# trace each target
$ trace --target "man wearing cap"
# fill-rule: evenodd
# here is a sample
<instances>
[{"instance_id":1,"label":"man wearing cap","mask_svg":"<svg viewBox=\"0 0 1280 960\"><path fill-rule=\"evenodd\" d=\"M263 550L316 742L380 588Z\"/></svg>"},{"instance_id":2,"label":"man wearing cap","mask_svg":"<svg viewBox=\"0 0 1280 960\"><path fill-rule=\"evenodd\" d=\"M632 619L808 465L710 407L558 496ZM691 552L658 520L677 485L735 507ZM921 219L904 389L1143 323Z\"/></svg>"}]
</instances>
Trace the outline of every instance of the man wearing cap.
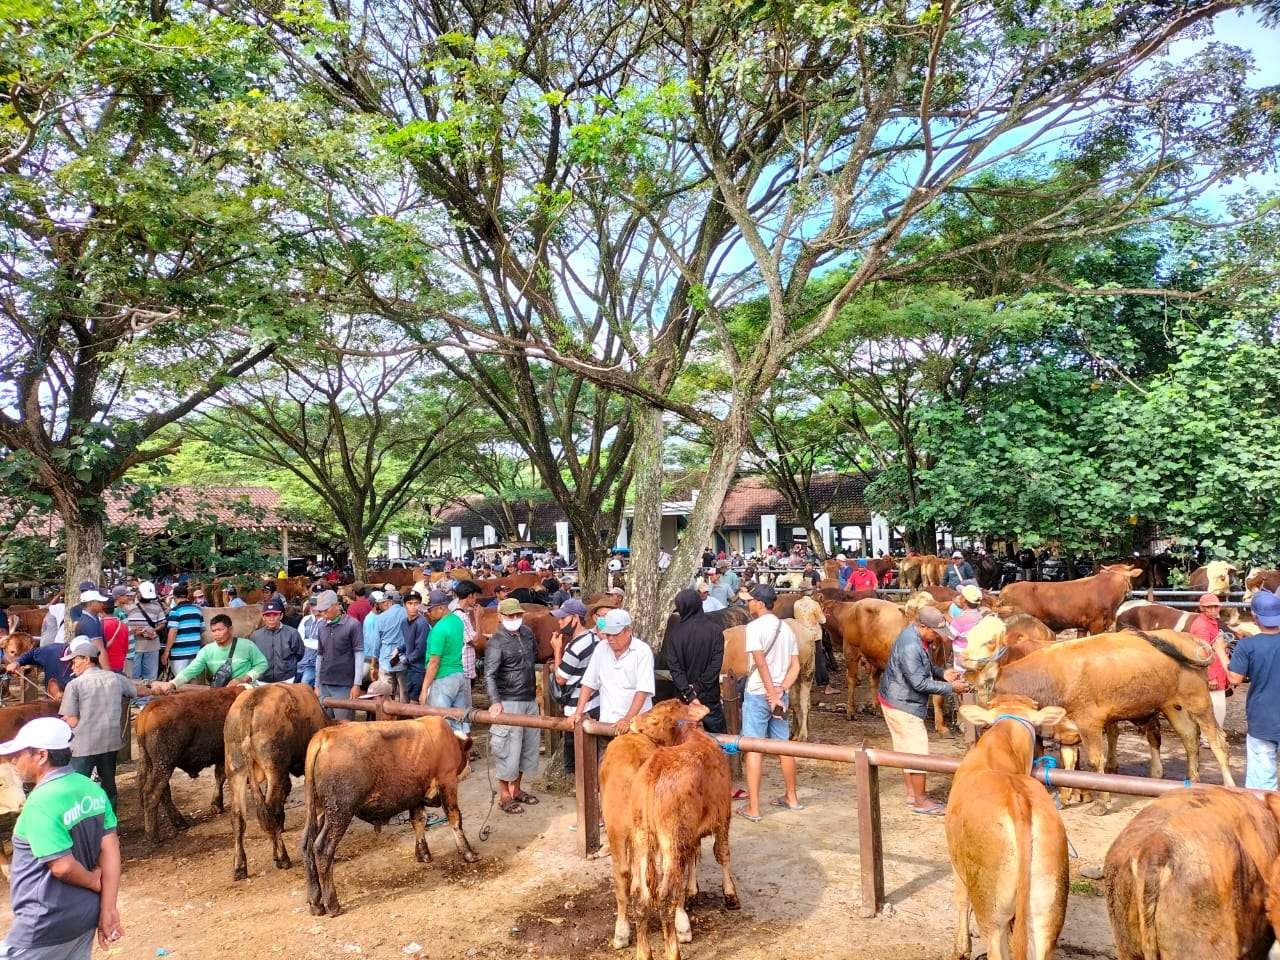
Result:
<instances>
[{"instance_id":1,"label":"man wearing cap","mask_svg":"<svg viewBox=\"0 0 1280 960\"><path fill-rule=\"evenodd\" d=\"M706 580L709 596L717 600L726 607L732 602L733 594L730 590L728 585L721 581L721 572L713 566L706 570Z\"/></svg>"},{"instance_id":2,"label":"man wearing cap","mask_svg":"<svg viewBox=\"0 0 1280 960\"><path fill-rule=\"evenodd\" d=\"M285 604L277 600L272 600L264 604L262 615L263 625L254 631L249 638L262 654L268 665L267 670L259 679L265 682L280 682L292 680L296 674L298 665L305 653L301 636L295 628L284 623Z\"/></svg>"},{"instance_id":3,"label":"man wearing cap","mask_svg":"<svg viewBox=\"0 0 1280 960\"><path fill-rule=\"evenodd\" d=\"M93 581L82 581L78 586L77 595L89 592L97 592L98 588L97 584ZM78 602L71 607L70 616L72 623L77 623L83 611L83 602Z\"/></svg>"},{"instance_id":4,"label":"man wearing cap","mask_svg":"<svg viewBox=\"0 0 1280 960\"><path fill-rule=\"evenodd\" d=\"M492 714L536 715L539 711L536 699L535 674L537 659L537 642L531 630L523 624L524 611L516 599L508 598L499 605L500 626L489 638L485 652L485 680ZM522 789L523 775L536 773L540 743L540 732L537 728L493 725L491 729L490 745L500 789L499 806L505 813L516 814L524 812L522 804L537 804L539 799ZM435 630L428 640L429 653L434 648Z\"/></svg>"},{"instance_id":5,"label":"man wearing cap","mask_svg":"<svg viewBox=\"0 0 1280 960\"><path fill-rule=\"evenodd\" d=\"M720 678L724 649L723 626L706 616L706 605L693 590L682 590L675 597L675 609L678 619L668 630L664 644L671 679L679 697L686 703L696 699L710 711L701 723L709 733L725 733L726 729L720 693Z\"/></svg>"},{"instance_id":6,"label":"man wearing cap","mask_svg":"<svg viewBox=\"0 0 1280 960\"><path fill-rule=\"evenodd\" d=\"M561 635L566 638L555 666L555 679L560 687L560 700L566 717L572 717L577 711L582 682L588 665L599 643L599 637L590 627L587 608L580 599L570 598L558 607L551 610L551 615L557 619ZM573 738L566 735L564 739L564 768L567 775L575 771L576 761ZM599 719L599 694L586 704L585 714L592 719Z\"/></svg>"},{"instance_id":7,"label":"man wearing cap","mask_svg":"<svg viewBox=\"0 0 1280 960\"><path fill-rule=\"evenodd\" d=\"M233 585L228 585L223 589L227 599L227 606L231 608L246 607L246 603L238 594L238 589Z\"/></svg>"},{"instance_id":8,"label":"man wearing cap","mask_svg":"<svg viewBox=\"0 0 1280 960\"><path fill-rule=\"evenodd\" d=\"M848 589L852 591L865 590L875 590L879 588L878 578L874 571L870 569L866 558L858 558L848 577Z\"/></svg>"},{"instance_id":9,"label":"man wearing cap","mask_svg":"<svg viewBox=\"0 0 1280 960\"><path fill-rule=\"evenodd\" d=\"M878 695L895 751L928 755L929 743L924 721L930 696L964 692L969 689L959 670L945 670L932 664L928 650L931 643L950 639L951 632L942 613L935 608L926 606L919 611L917 622L904 628L895 641L879 687ZM912 812L939 817L945 812L943 806L927 796L925 772L908 769L905 773L908 804Z\"/></svg>"},{"instance_id":10,"label":"man wearing cap","mask_svg":"<svg viewBox=\"0 0 1280 960\"><path fill-rule=\"evenodd\" d=\"M364 662L362 632L360 623L343 611L336 592L329 590L317 595L314 606L320 624L317 634L317 659L316 674L321 698L354 699L359 698ZM353 719L354 711L326 708L326 712L339 721Z\"/></svg>"},{"instance_id":11,"label":"man wearing cap","mask_svg":"<svg viewBox=\"0 0 1280 960\"><path fill-rule=\"evenodd\" d=\"M621 607L606 611L599 622L598 630L605 642L597 645L582 680L577 710L574 715L575 724L585 718L587 709L598 692L601 722L615 724L615 735L626 733L633 718L651 708L653 696L656 690L653 653L649 645L633 635L630 613Z\"/></svg>"},{"instance_id":12,"label":"man wearing cap","mask_svg":"<svg viewBox=\"0 0 1280 960\"><path fill-rule=\"evenodd\" d=\"M464 672L463 655L465 644L465 612L457 609L451 610L449 596L442 591L433 590L428 597L428 619L433 621L421 654L424 672L417 698L420 703L443 708L465 709L470 706L470 686ZM470 725L463 721L449 719L449 723L455 730L464 733L469 732Z\"/></svg>"},{"instance_id":13,"label":"man wearing cap","mask_svg":"<svg viewBox=\"0 0 1280 960\"><path fill-rule=\"evenodd\" d=\"M132 698L145 692L144 686L115 672L101 668L98 664L98 647L94 641L86 637L75 637L61 660L69 663L74 676L66 686L58 712L75 732L71 747L71 767L78 773L88 776L95 770L113 809L116 805L117 790L115 782L116 756L122 744L122 711L124 698Z\"/></svg>"},{"instance_id":14,"label":"man wearing cap","mask_svg":"<svg viewBox=\"0 0 1280 960\"><path fill-rule=\"evenodd\" d=\"M750 589L747 609L752 618L746 627L745 651L750 665L742 707L742 736L786 740L790 739L790 723L787 716L790 689L799 677L800 665L796 638L788 626L772 612L778 594L772 586L760 584ZM748 797L746 804L737 811L751 821L760 821L760 791L764 756L747 752L745 763ZM771 800L771 805L797 811L803 809L796 792L796 765L793 757L779 757L786 793Z\"/></svg>"},{"instance_id":15,"label":"man wearing cap","mask_svg":"<svg viewBox=\"0 0 1280 960\"><path fill-rule=\"evenodd\" d=\"M217 614L210 620L209 631L214 641L203 646L195 658L176 674L171 682L159 682L151 686L152 691L158 693L171 693L204 675L212 682L228 659L231 665L227 682L216 685L233 686L261 679L268 671L269 665L264 655L251 640L235 637L231 618L225 614Z\"/></svg>"},{"instance_id":16,"label":"man wearing cap","mask_svg":"<svg viewBox=\"0 0 1280 960\"><path fill-rule=\"evenodd\" d=\"M1232 684L1249 683L1246 705L1247 734L1246 741L1246 788L1277 790L1277 751L1280 747L1280 597L1263 588L1252 597L1251 608L1260 631L1257 635L1239 638L1230 660L1227 676Z\"/></svg>"},{"instance_id":17,"label":"man wearing cap","mask_svg":"<svg viewBox=\"0 0 1280 960\"><path fill-rule=\"evenodd\" d=\"M133 669L130 675L135 679L152 680L158 678L160 652L166 619L153 582L141 581L137 588L137 601L128 612L127 623L134 649Z\"/></svg>"},{"instance_id":18,"label":"man wearing cap","mask_svg":"<svg viewBox=\"0 0 1280 960\"><path fill-rule=\"evenodd\" d=\"M16 674L20 668L36 664L43 672L46 691L53 700L60 700L67 685L73 676L69 662L62 660L69 646L61 642L53 642L27 651L15 659L5 659L4 670L11 674Z\"/></svg>"},{"instance_id":19,"label":"man wearing cap","mask_svg":"<svg viewBox=\"0 0 1280 960\"><path fill-rule=\"evenodd\" d=\"M80 593L80 611L75 628L77 636L85 636L98 641L103 641L103 619L105 615L106 604L112 602L95 587Z\"/></svg>"},{"instance_id":20,"label":"man wearing cap","mask_svg":"<svg viewBox=\"0 0 1280 960\"><path fill-rule=\"evenodd\" d=\"M173 588L174 605L168 617L168 636L166 644L160 655L160 666L168 665L174 674L178 673L193 661L203 645L204 617L202 609L188 599L188 589L184 584Z\"/></svg>"},{"instance_id":21,"label":"man wearing cap","mask_svg":"<svg viewBox=\"0 0 1280 960\"><path fill-rule=\"evenodd\" d=\"M383 592L377 606L372 649L372 654L377 666L377 676L388 681L392 688L392 698L400 702L405 701L405 651L402 627L406 619L405 608L397 602L399 598L398 592L393 594Z\"/></svg>"},{"instance_id":22,"label":"man wearing cap","mask_svg":"<svg viewBox=\"0 0 1280 960\"><path fill-rule=\"evenodd\" d=\"M41 717L26 723L12 740L0 745L0 754L10 758L23 783L34 784L14 827L10 876L13 923L0 948L0 956L22 960L90 960L95 931L104 949L124 936L117 905L121 863L114 810L101 786L70 768L72 729L58 717Z\"/></svg>"},{"instance_id":23,"label":"man wearing cap","mask_svg":"<svg viewBox=\"0 0 1280 960\"><path fill-rule=\"evenodd\" d=\"M1229 685L1228 672L1228 654L1220 623L1222 603L1219 597L1212 593L1205 593L1199 598L1197 615L1187 627L1187 631L1204 643L1211 657L1207 670L1207 676L1213 710L1219 728L1224 730L1227 692Z\"/></svg>"},{"instance_id":24,"label":"man wearing cap","mask_svg":"<svg viewBox=\"0 0 1280 960\"><path fill-rule=\"evenodd\" d=\"M974 573L972 567L965 559L963 553L959 550L954 550L951 556L951 561L947 566L944 578L944 585L957 590L963 585L974 581Z\"/></svg>"},{"instance_id":25,"label":"man wearing cap","mask_svg":"<svg viewBox=\"0 0 1280 960\"><path fill-rule=\"evenodd\" d=\"M701 606L702 613L710 613L725 609L727 604L711 595L709 585L704 578L700 578L695 581L694 590Z\"/></svg>"}]
</instances>

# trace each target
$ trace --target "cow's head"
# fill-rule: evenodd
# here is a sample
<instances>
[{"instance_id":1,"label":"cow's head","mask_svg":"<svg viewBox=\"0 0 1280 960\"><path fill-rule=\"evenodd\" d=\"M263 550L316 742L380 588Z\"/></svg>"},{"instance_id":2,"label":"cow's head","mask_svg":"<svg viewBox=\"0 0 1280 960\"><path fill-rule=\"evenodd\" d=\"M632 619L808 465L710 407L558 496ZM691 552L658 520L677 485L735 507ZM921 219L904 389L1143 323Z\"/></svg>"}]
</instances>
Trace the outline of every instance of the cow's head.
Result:
<instances>
[{"instance_id":1,"label":"cow's head","mask_svg":"<svg viewBox=\"0 0 1280 960\"><path fill-rule=\"evenodd\" d=\"M1121 574L1131 580L1134 580L1145 575L1145 571L1140 567L1132 564L1124 563L1101 566L1099 573L1108 574Z\"/></svg>"},{"instance_id":2,"label":"cow's head","mask_svg":"<svg viewBox=\"0 0 1280 960\"><path fill-rule=\"evenodd\" d=\"M1055 727L1066 719L1066 710L1059 706L1048 706L1040 708L1034 700L1022 696L1007 694L1002 694L994 698L986 707L976 704L961 704L958 710L966 721L978 727L989 726L998 718L1005 716L1015 716L1030 723L1034 726Z\"/></svg>"},{"instance_id":3,"label":"cow's head","mask_svg":"<svg viewBox=\"0 0 1280 960\"><path fill-rule=\"evenodd\" d=\"M992 699L1001 661L1007 649L1005 644L1006 624L998 617L991 616L983 618L965 634L966 645L963 652L957 652L956 658L968 681L973 686L979 703L986 704Z\"/></svg>"},{"instance_id":4,"label":"cow's head","mask_svg":"<svg viewBox=\"0 0 1280 960\"><path fill-rule=\"evenodd\" d=\"M459 782L470 775L470 758L473 746L473 740L469 734L453 731L454 736L459 740L460 756L457 769Z\"/></svg>"},{"instance_id":5,"label":"cow's head","mask_svg":"<svg viewBox=\"0 0 1280 960\"><path fill-rule=\"evenodd\" d=\"M33 649L36 643L33 637L27 633L15 632L9 634L4 643L3 649L6 656L15 659Z\"/></svg>"},{"instance_id":6,"label":"cow's head","mask_svg":"<svg viewBox=\"0 0 1280 960\"><path fill-rule=\"evenodd\" d=\"M673 745L678 738L682 726L693 723L699 723L711 711L698 701L687 705L675 699L659 702L652 709L633 718L630 724L630 732L643 735L659 745Z\"/></svg>"}]
</instances>

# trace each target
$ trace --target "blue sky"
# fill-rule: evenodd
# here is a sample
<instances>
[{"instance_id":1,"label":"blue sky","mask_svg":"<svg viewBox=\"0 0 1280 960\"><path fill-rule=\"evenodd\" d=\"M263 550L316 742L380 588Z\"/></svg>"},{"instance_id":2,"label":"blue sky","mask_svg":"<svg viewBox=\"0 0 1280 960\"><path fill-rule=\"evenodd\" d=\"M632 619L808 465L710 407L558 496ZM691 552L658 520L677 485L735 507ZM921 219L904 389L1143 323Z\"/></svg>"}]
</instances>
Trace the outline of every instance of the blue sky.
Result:
<instances>
[{"instance_id":1,"label":"blue sky","mask_svg":"<svg viewBox=\"0 0 1280 960\"><path fill-rule=\"evenodd\" d=\"M1253 86L1258 87L1280 83L1280 29L1266 27L1262 25L1255 10L1248 10L1221 15L1212 22L1214 39L1252 51L1255 61ZM1173 44L1171 52L1175 55L1186 55L1203 45L1206 40L1182 40Z\"/></svg>"}]
</instances>

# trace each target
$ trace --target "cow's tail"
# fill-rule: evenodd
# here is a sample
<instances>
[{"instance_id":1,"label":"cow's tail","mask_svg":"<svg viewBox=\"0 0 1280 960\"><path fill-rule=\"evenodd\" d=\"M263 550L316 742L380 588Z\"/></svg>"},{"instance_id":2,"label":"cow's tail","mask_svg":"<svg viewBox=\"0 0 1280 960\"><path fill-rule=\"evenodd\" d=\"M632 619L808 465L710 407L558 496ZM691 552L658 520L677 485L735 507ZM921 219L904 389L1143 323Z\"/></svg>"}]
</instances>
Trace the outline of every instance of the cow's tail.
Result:
<instances>
[{"instance_id":1,"label":"cow's tail","mask_svg":"<svg viewBox=\"0 0 1280 960\"><path fill-rule=\"evenodd\" d=\"M245 766L243 774L247 779L247 786L252 796L257 820L261 829L270 836L278 827L272 814L268 807L265 785L268 773L259 760L259 751L254 748L253 739L254 726L252 712L254 708L254 703L247 703L243 737L240 747L242 755L241 759Z\"/></svg>"},{"instance_id":2,"label":"cow's tail","mask_svg":"<svg viewBox=\"0 0 1280 960\"><path fill-rule=\"evenodd\" d=\"M304 828L301 844L301 855L309 888L318 888L318 875L315 856L315 848L323 814L318 794L315 772L319 753L323 742L323 736L312 739L307 752L304 786L305 797Z\"/></svg>"},{"instance_id":3,"label":"cow's tail","mask_svg":"<svg viewBox=\"0 0 1280 960\"><path fill-rule=\"evenodd\" d=\"M1151 644L1155 649L1178 662L1186 665L1202 669L1206 667L1212 662L1213 654L1211 650L1206 658L1198 659L1189 656L1173 644L1163 638L1141 630L1132 631Z\"/></svg>"},{"instance_id":4,"label":"cow's tail","mask_svg":"<svg viewBox=\"0 0 1280 960\"><path fill-rule=\"evenodd\" d=\"M1138 946L1143 960L1160 960L1160 955L1156 923L1156 911L1160 894L1169 874L1168 867L1163 858L1157 861L1151 859L1134 857L1130 862L1133 879L1133 903L1136 914Z\"/></svg>"},{"instance_id":5,"label":"cow's tail","mask_svg":"<svg viewBox=\"0 0 1280 960\"><path fill-rule=\"evenodd\" d=\"M1032 821L1034 815L1029 802L1016 792L1013 800L1017 882L1011 945L1012 960L1027 960L1030 955L1031 894L1033 879Z\"/></svg>"}]
</instances>

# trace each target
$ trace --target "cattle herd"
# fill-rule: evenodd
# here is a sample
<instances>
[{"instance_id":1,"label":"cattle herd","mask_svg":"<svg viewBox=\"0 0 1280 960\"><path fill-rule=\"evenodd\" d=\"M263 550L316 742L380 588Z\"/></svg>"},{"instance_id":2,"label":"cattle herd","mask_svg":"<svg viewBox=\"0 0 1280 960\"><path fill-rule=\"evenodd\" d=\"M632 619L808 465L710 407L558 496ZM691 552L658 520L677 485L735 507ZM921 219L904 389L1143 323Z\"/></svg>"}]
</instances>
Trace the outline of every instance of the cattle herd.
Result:
<instances>
[{"instance_id":1,"label":"cattle herd","mask_svg":"<svg viewBox=\"0 0 1280 960\"><path fill-rule=\"evenodd\" d=\"M1204 648L1187 632L1184 613L1151 603L1124 603L1138 569L1121 563L1074 582L1017 582L982 598L988 615L968 634L965 648L930 649L936 664L962 667L976 700L957 707L963 719L985 730L954 776L944 827L956 888L955 957L969 957L971 914L992 958L1049 958L1061 931L1068 892L1067 839L1060 813L1032 770L1039 734L1057 741L1067 767L1083 757L1096 771L1114 771L1116 736L1125 722L1140 728L1151 746L1151 776L1162 776L1160 719L1176 733L1186 753L1188 780L1198 781L1201 737L1217 759L1227 789L1233 786L1225 737L1211 710ZM230 780L235 880L249 875L244 839L251 820L270 838L276 868L293 866L284 835L285 805L295 777L304 777L305 815L301 847L311 913L334 916L342 912L332 875L336 850L354 818L381 828L404 813L413 826L417 861L430 861L424 808L440 807L465 861L477 859L462 829L457 788L469 771L473 743L440 718L334 723L311 689L291 683L245 688L192 688L150 700L137 716L138 784L144 834L153 842L187 825L169 789L172 773L214 770L213 807L222 812L225 781ZM1280 797L1198 785L1153 801L1121 832L1106 859L1107 906L1121 960L1265 956L1280 918ZM666 699L632 721L630 731L610 741L600 767L601 805L612 861L616 914L612 945L621 950L634 938L638 958L650 957L649 920L661 927L664 957L673 960L692 935L685 902L695 891L701 841L708 836L722 873L725 908L740 906L729 857L732 781L728 756L699 726L706 707ZM904 603L868 591L846 592L830 581L782 597L774 612L788 619L800 643L802 670L793 731L805 740L814 660L828 643L844 654L848 717L875 707L875 692L896 638L926 605L946 609L957 593L939 585L935 570ZM734 606L713 614L724 628L724 677L745 677L744 611ZM22 723L57 709L51 700L0 708L0 739L10 738ZM529 605L541 659L551 657L555 620ZM1252 589L1280 585L1280 571L1252 571ZM1204 583L1226 589L1232 571L1210 565ZM0 814L15 809L8 780L0 779ZM948 718L944 704L935 701L935 726L941 731ZM496 624L480 622L478 653ZM1099 794L1093 810L1106 813L1109 797ZM859 698L862 679L871 681L871 697ZM1233 629L1249 633L1248 618L1236 618ZM612 605L618 598L601 595L592 606Z\"/></svg>"}]
</instances>

